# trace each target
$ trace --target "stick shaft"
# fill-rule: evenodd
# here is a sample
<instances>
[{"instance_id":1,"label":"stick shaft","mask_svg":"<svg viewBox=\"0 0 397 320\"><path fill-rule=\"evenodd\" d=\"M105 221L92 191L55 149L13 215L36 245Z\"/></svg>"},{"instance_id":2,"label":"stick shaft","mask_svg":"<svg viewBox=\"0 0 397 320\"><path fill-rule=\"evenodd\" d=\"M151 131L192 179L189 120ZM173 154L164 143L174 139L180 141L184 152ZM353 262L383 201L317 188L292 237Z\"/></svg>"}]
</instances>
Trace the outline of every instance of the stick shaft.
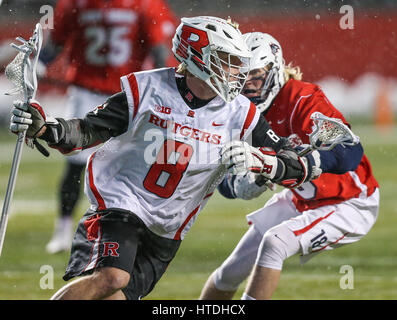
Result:
<instances>
[{"instance_id":1,"label":"stick shaft","mask_svg":"<svg viewBox=\"0 0 397 320\"><path fill-rule=\"evenodd\" d=\"M13 195L18 171L22 153L22 149L23 145L25 139L26 131L18 133L18 136L13 157L8 183L5 197L1 216L0 225L0 256L1 256L7 225L8 221L9 209L10 205Z\"/></svg>"},{"instance_id":2,"label":"stick shaft","mask_svg":"<svg viewBox=\"0 0 397 320\"><path fill-rule=\"evenodd\" d=\"M315 149L311 146L309 146L307 147L298 153L298 157L299 156L301 157L306 155L313 151Z\"/></svg>"},{"instance_id":3,"label":"stick shaft","mask_svg":"<svg viewBox=\"0 0 397 320\"><path fill-rule=\"evenodd\" d=\"M17 50L25 53L24 58L20 67L22 67L23 81L23 93L25 102L29 103L30 99L34 98L37 90L37 83L36 68L39 54L40 54L43 38L41 25L38 23L32 36L29 41L26 41L22 38L16 38L23 44L20 46L14 46ZM8 220L10 204L13 196L18 171L22 153L23 145L25 141L26 131L18 133L18 136L13 157L11 169L4 202L0 220L0 257L2 252ZM29 60L30 54L35 51L35 55L32 62Z\"/></svg>"}]
</instances>

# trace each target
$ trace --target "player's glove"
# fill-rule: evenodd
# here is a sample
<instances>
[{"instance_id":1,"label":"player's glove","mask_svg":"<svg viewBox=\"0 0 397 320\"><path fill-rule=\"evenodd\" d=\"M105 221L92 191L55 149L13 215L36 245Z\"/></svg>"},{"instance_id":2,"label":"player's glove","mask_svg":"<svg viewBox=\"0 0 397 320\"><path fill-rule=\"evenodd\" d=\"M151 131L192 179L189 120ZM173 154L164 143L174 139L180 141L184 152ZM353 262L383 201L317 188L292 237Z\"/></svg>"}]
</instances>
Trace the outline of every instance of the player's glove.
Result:
<instances>
[{"instance_id":1,"label":"player's glove","mask_svg":"<svg viewBox=\"0 0 397 320\"><path fill-rule=\"evenodd\" d=\"M35 138L41 135L41 132L46 122L47 117L39 103L37 101L31 100L29 104L28 104L18 100L13 102L12 116L10 123L10 129L13 133L17 133L21 132L26 131L26 137L31 138Z\"/></svg>"},{"instance_id":2,"label":"player's glove","mask_svg":"<svg viewBox=\"0 0 397 320\"><path fill-rule=\"evenodd\" d=\"M303 184L304 182L313 180L317 178L321 175L322 171L320 167L321 164L320 155L317 150L312 153L302 157L298 156L297 151L302 148L298 146L297 150L281 150L277 155L284 165L285 169L283 176L283 178L275 182L281 185L288 188L296 188Z\"/></svg>"},{"instance_id":3,"label":"player's glove","mask_svg":"<svg viewBox=\"0 0 397 320\"><path fill-rule=\"evenodd\" d=\"M242 141L231 141L224 146L221 152L221 160L224 165L226 165L232 175L244 175L247 171L263 175L266 179L272 180L278 178L282 173L282 166L276 156L276 153L270 150L254 148L247 143Z\"/></svg>"},{"instance_id":4,"label":"player's glove","mask_svg":"<svg viewBox=\"0 0 397 320\"><path fill-rule=\"evenodd\" d=\"M45 131L44 126L47 124L58 124L57 120L51 117L49 117L44 113L43 109L37 101L31 99L30 103L26 103L18 100L13 102L12 116L10 122L10 128L11 132L18 134L20 132L26 131L26 142L28 146L33 147L34 144L40 152L47 156L49 155L47 150L36 141L36 138L42 135Z\"/></svg>"},{"instance_id":5,"label":"player's glove","mask_svg":"<svg viewBox=\"0 0 397 320\"><path fill-rule=\"evenodd\" d=\"M283 151L277 155L274 151L263 148L254 148L245 142L239 141L232 141L225 145L221 152L222 163L226 166L232 174L245 174L247 171L259 174L273 182L288 188L296 188L306 181L316 178L322 173L318 163L313 165L314 161L310 160L305 157L299 157L293 150ZM316 171L314 174L314 167Z\"/></svg>"},{"instance_id":6,"label":"player's glove","mask_svg":"<svg viewBox=\"0 0 397 320\"><path fill-rule=\"evenodd\" d=\"M251 172L247 172L246 174L233 176L229 175L227 177L230 181L234 195L238 198L246 200L250 200L254 198L258 197L268 189L275 190L275 186L269 181L262 176Z\"/></svg>"}]
</instances>

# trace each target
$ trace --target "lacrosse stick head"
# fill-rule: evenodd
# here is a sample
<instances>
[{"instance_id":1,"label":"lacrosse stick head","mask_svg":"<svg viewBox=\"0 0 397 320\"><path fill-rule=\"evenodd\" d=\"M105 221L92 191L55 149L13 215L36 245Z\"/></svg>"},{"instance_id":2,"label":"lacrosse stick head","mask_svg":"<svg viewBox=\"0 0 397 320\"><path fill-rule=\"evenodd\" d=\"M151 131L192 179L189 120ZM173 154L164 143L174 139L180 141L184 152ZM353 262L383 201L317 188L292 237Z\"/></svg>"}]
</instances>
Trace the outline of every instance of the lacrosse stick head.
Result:
<instances>
[{"instance_id":1,"label":"lacrosse stick head","mask_svg":"<svg viewBox=\"0 0 397 320\"><path fill-rule=\"evenodd\" d=\"M14 84L15 88L5 94L10 95L18 94L22 93L26 102L34 98L37 90L37 83L36 68L38 59L42 44L43 38L42 28L40 24L37 24L34 32L30 39L27 41L20 37L16 38L22 44L18 45L14 44L10 45L19 52L15 58L7 65L5 72L7 79Z\"/></svg>"},{"instance_id":2,"label":"lacrosse stick head","mask_svg":"<svg viewBox=\"0 0 397 320\"><path fill-rule=\"evenodd\" d=\"M324 115L320 112L315 112L310 116L314 124L314 128L312 132L309 136L310 144L312 149L323 150L329 150L333 149L336 145L340 144L350 146L358 144L360 140L358 136L357 136L350 130L348 126L343 123L341 119L335 118L331 118Z\"/></svg>"}]
</instances>

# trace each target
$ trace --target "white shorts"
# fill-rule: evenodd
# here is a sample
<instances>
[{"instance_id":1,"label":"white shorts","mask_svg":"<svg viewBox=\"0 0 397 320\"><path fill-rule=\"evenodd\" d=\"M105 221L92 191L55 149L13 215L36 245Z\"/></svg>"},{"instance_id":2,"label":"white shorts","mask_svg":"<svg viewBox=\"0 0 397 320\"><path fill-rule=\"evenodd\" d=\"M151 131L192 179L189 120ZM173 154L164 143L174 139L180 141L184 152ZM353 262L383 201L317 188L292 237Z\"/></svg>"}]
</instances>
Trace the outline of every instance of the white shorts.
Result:
<instances>
[{"instance_id":1,"label":"white shorts","mask_svg":"<svg viewBox=\"0 0 397 320\"><path fill-rule=\"evenodd\" d=\"M65 115L65 119L78 118L84 118L87 113L93 110L98 106L103 104L107 99L110 95L99 94L79 87L71 86L68 89L68 95L69 97L68 102L67 111ZM65 159L70 162L76 164L80 164L84 165L91 154L99 148L98 146L91 148L87 149L77 154L69 156Z\"/></svg>"},{"instance_id":2,"label":"white shorts","mask_svg":"<svg viewBox=\"0 0 397 320\"><path fill-rule=\"evenodd\" d=\"M371 196L364 198L353 198L338 204L322 206L316 209L306 211L302 213L297 211L292 201L292 192L288 189L276 194L266 203L264 207L248 215L247 219L250 224L253 224L255 229L263 235L271 228L281 224L285 225L288 229L292 231L298 239L301 249L301 262L304 263L318 253L360 240L364 236L368 233L376 221L378 215L379 203L379 191L377 188Z\"/></svg>"}]
</instances>

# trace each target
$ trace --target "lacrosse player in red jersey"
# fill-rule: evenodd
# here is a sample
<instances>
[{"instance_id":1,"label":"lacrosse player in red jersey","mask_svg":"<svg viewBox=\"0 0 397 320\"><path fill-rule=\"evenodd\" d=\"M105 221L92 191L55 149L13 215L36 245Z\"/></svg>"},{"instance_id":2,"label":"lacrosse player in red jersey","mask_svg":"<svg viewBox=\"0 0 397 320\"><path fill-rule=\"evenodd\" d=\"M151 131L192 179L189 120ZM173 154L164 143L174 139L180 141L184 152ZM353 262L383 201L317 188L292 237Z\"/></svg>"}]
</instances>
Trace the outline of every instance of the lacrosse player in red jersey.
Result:
<instances>
[{"instance_id":1,"label":"lacrosse player in red jersey","mask_svg":"<svg viewBox=\"0 0 397 320\"><path fill-rule=\"evenodd\" d=\"M175 31L174 17L164 0L59 0L55 9L54 22L54 29L50 34L50 38L40 57L41 62L45 65L54 60L64 49L69 50L69 64L66 75L66 81L72 85L68 88L69 102L66 118L82 117L96 106L101 105L107 97L119 91L119 80L121 76L129 73L142 70L142 65L146 58L151 58L154 63L155 67L164 67L170 51L166 45ZM56 222L55 231L51 241L47 244L46 249L50 254L70 249L73 232L73 222L72 215L80 196L80 182L88 157L96 149L91 149L67 158L66 166L62 180L59 187L59 218Z\"/></svg>"},{"instance_id":2,"label":"lacrosse player in red jersey","mask_svg":"<svg viewBox=\"0 0 397 320\"><path fill-rule=\"evenodd\" d=\"M312 172L319 177L300 184L292 183L291 188L277 193L260 209L246 216L250 227L229 257L210 276L201 293L201 299L231 299L241 283L249 277L242 299L270 299L277 287L284 260L293 255L300 254L302 264L318 253L357 241L367 234L376 221L379 207L379 186L372 173L371 166L360 144L353 146L338 145L329 151L320 150L312 152L311 159L319 170ZM271 35L255 32L244 35L253 55L250 74L242 93L253 101L277 134L289 138L290 143L297 145L307 144L309 135L312 131L313 122L310 117L315 112L320 112L326 116L340 119L347 124L343 116L329 101L317 85L301 81L302 75L299 68L284 64L281 46ZM260 195L267 189L267 185L259 183L255 173L249 172L238 176L228 175L219 187L219 191L228 198L251 199Z\"/></svg>"},{"instance_id":3,"label":"lacrosse player in red jersey","mask_svg":"<svg viewBox=\"0 0 397 320\"><path fill-rule=\"evenodd\" d=\"M72 244L71 255L64 279L83 276L60 289L52 299L140 299L151 291L175 255L183 238L226 173L230 149L227 145L230 141L247 140L255 147L268 147L278 151L285 146L286 139L277 136L252 102L240 93L248 76L251 53L237 25L229 21L213 17L183 18L173 38L173 53L181 63L178 68L164 68L132 73L121 78L122 91L110 97L99 107L81 119L48 118L40 105L33 101L26 105L15 101L10 128L15 133L25 130L28 137L41 138L65 154L77 152L99 143L105 143L88 159L84 191L92 205L80 221ZM306 181L312 176L313 167L305 157L291 156L278 157L264 154L253 165L267 167L265 177L281 184L289 180Z\"/></svg>"}]
</instances>

